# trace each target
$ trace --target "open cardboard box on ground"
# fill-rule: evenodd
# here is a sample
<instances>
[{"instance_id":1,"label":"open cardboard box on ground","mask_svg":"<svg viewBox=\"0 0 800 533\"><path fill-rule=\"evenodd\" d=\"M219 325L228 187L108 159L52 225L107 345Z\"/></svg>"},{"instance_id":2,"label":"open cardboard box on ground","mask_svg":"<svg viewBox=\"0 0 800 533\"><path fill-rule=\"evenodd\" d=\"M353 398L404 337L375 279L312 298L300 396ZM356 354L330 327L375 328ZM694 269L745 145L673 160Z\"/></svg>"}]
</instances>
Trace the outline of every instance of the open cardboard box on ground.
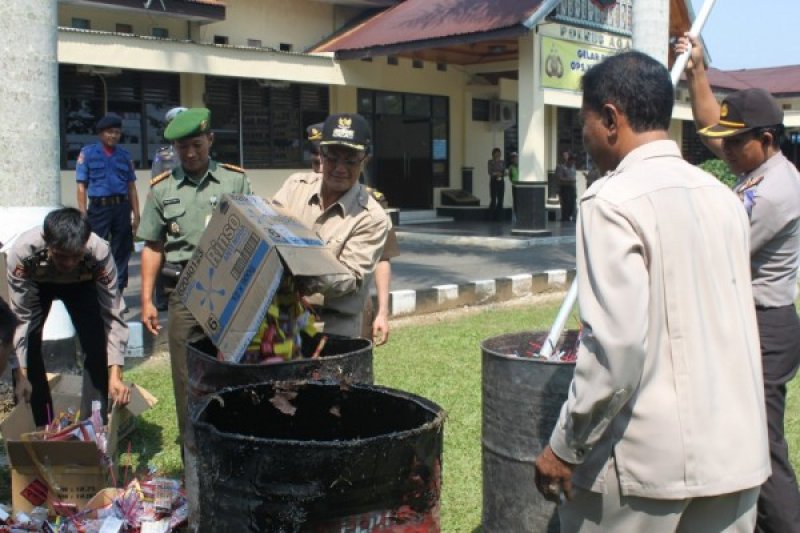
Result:
<instances>
[{"instance_id":1,"label":"open cardboard box on ground","mask_svg":"<svg viewBox=\"0 0 800 533\"><path fill-rule=\"evenodd\" d=\"M228 362L239 362L249 342L256 333L260 324L285 272L297 276L314 276L347 275L348 271L333 255L318 236L299 221L257 196L224 195L216 208L191 261L187 265L178 282L176 290L181 299Z\"/></svg>"},{"instance_id":2,"label":"open cardboard box on ground","mask_svg":"<svg viewBox=\"0 0 800 533\"><path fill-rule=\"evenodd\" d=\"M37 505L47 505L47 500L74 504L81 508L102 489L109 487L109 468L105 465L95 442L67 441L40 441L24 442L21 435L37 431L29 404L19 404L0 425L0 432L5 440L11 474L12 509L16 512L28 512ZM131 401L127 406L114 408L109 416L107 431L108 442L107 447L108 455L116 461L117 442L133 430L134 418L156 404L156 398L145 389L136 385L131 385ZM61 374L50 377L50 385L55 413L63 412L70 408L79 409L81 396L82 376Z\"/></svg>"}]
</instances>

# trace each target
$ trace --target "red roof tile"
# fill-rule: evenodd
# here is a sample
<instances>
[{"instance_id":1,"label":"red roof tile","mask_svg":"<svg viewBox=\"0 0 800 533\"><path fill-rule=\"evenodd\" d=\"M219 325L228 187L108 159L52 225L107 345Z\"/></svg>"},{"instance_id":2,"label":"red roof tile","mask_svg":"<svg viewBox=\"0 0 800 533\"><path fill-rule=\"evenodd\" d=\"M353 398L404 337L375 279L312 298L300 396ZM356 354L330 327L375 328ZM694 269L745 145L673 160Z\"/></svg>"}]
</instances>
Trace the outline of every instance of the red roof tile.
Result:
<instances>
[{"instance_id":1,"label":"red roof tile","mask_svg":"<svg viewBox=\"0 0 800 533\"><path fill-rule=\"evenodd\" d=\"M713 68L709 69L708 76L711 85L716 88L723 89L738 90L757 87L762 88L776 95L800 94L800 65L792 65L788 66L723 71Z\"/></svg>"},{"instance_id":2,"label":"red roof tile","mask_svg":"<svg viewBox=\"0 0 800 533\"><path fill-rule=\"evenodd\" d=\"M378 14L352 29L334 37L314 48L313 52L331 52L345 50L356 50L439 39L461 35L469 35L519 27L539 10L547 0L406 0L401 3Z\"/></svg>"}]
</instances>

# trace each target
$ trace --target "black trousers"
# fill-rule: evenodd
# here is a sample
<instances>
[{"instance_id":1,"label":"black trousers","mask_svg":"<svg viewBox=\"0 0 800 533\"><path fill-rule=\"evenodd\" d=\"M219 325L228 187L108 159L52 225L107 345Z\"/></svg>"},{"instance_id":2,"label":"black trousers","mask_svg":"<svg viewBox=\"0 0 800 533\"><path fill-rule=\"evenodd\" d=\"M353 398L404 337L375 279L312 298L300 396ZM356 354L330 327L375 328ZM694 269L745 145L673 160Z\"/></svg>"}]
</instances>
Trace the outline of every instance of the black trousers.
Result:
<instances>
[{"instance_id":1,"label":"black trousers","mask_svg":"<svg viewBox=\"0 0 800 533\"><path fill-rule=\"evenodd\" d=\"M497 179L493 177L490 177L490 199L489 214L490 218L501 219L504 201L505 183L505 179Z\"/></svg>"},{"instance_id":2,"label":"black trousers","mask_svg":"<svg viewBox=\"0 0 800 533\"><path fill-rule=\"evenodd\" d=\"M53 413L52 401L42 354L42 330L54 299L60 299L64 304L76 330L85 356L83 372L82 397L80 408L80 418L85 419L91 415L91 405L94 400L100 401L105 422L108 406L107 334L103 322L94 280L71 284L40 283L38 293L41 314L31 321L27 341L28 346L27 359L27 376L32 386L31 403L35 424L39 426L45 425L50 419L59 413Z\"/></svg>"},{"instance_id":3,"label":"black trousers","mask_svg":"<svg viewBox=\"0 0 800 533\"><path fill-rule=\"evenodd\" d=\"M561 221L566 221L573 220L575 215L576 193L576 189L575 185L559 185L559 196L561 215Z\"/></svg>"},{"instance_id":4,"label":"black trousers","mask_svg":"<svg viewBox=\"0 0 800 533\"><path fill-rule=\"evenodd\" d=\"M118 277L118 287L121 293L128 285L128 265L133 247L133 238L131 222L131 204L126 201L121 204L102 206L90 203L87 213L87 217L92 231L102 238L108 241L115 264Z\"/></svg>"},{"instance_id":5,"label":"black trousers","mask_svg":"<svg viewBox=\"0 0 800 533\"><path fill-rule=\"evenodd\" d=\"M784 416L786 401L786 385L795 375L800 365L800 324L794 304L785 307L763 309L757 307L757 316L761 346L766 408L772 475L762 486L758 502L757 532L789 533L800 532L800 493L796 477L789 459L788 446L784 437Z\"/></svg>"}]
</instances>

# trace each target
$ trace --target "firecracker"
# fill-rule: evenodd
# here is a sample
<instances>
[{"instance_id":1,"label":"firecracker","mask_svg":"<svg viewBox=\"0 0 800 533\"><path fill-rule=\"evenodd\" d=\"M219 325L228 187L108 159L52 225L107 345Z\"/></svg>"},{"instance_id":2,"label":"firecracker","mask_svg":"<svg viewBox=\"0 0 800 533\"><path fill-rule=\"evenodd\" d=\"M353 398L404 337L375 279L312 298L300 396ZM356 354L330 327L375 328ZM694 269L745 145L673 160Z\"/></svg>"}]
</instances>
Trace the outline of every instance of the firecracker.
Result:
<instances>
[{"instance_id":1,"label":"firecracker","mask_svg":"<svg viewBox=\"0 0 800 533\"><path fill-rule=\"evenodd\" d=\"M315 317L310 308L306 306L295 286L292 276L286 275L283 279L256 333L249 343L241 362L247 364L265 364L289 361L303 357L304 345L313 341L317 335L315 324Z\"/></svg>"}]
</instances>

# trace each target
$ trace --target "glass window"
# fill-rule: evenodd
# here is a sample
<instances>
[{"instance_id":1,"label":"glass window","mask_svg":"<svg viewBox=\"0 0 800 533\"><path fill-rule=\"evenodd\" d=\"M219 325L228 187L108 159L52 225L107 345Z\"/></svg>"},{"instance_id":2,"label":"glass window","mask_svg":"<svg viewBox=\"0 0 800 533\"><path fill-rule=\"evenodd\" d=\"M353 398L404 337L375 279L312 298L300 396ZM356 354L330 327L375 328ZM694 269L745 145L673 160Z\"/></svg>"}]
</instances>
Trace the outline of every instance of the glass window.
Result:
<instances>
[{"instance_id":1,"label":"glass window","mask_svg":"<svg viewBox=\"0 0 800 533\"><path fill-rule=\"evenodd\" d=\"M122 118L122 136L120 145L129 151L136 167L142 169L150 168L155 151L161 141L164 126L163 115L168 109L177 105L179 98L179 76L171 74L122 70L100 76L77 72L76 66L60 65L59 72L61 142L61 169L74 169L81 147L98 141L94 127L97 121L106 113L114 113Z\"/></svg>"},{"instance_id":2,"label":"glass window","mask_svg":"<svg viewBox=\"0 0 800 533\"><path fill-rule=\"evenodd\" d=\"M373 110L373 102L374 92L370 90L359 89L357 94L358 104L357 108L359 113L363 115L372 114Z\"/></svg>"},{"instance_id":3,"label":"glass window","mask_svg":"<svg viewBox=\"0 0 800 533\"><path fill-rule=\"evenodd\" d=\"M472 98L472 121L479 121L488 122L490 118L490 101L486 99L482 99Z\"/></svg>"},{"instance_id":4,"label":"glass window","mask_svg":"<svg viewBox=\"0 0 800 533\"><path fill-rule=\"evenodd\" d=\"M402 95L398 93L388 93L385 92L376 94L376 114L399 115L403 114L403 102Z\"/></svg>"},{"instance_id":5,"label":"glass window","mask_svg":"<svg viewBox=\"0 0 800 533\"><path fill-rule=\"evenodd\" d=\"M432 99L432 116L435 118L447 118L449 114L449 100L447 97L433 96Z\"/></svg>"},{"instance_id":6,"label":"glass window","mask_svg":"<svg viewBox=\"0 0 800 533\"><path fill-rule=\"evenodd\" d=\"M428 117L431 115L431 100L430 96L425 95L407 94L405 96L405 115L409 116Z\"/></svg>"},{"instance_id":7,"label":"glass window","mask_svg":"<svg viewBox=\"0 0 800 533\"><path fill-rule=\"evenodd\" d=\"M306 149L306 126L323 121L328 114L328 86L291 84L283 82L261 81L246 79L207 77L206 88L208 106L212 111L212 123L215 133L216 158L222 161L239 163L247 169L282 168L298 168L310 166L310 156ZM238 145L241 131L241 151ZM240 110L242 119L240 129L239 122Z\"/></svg>"}]
</instances>

